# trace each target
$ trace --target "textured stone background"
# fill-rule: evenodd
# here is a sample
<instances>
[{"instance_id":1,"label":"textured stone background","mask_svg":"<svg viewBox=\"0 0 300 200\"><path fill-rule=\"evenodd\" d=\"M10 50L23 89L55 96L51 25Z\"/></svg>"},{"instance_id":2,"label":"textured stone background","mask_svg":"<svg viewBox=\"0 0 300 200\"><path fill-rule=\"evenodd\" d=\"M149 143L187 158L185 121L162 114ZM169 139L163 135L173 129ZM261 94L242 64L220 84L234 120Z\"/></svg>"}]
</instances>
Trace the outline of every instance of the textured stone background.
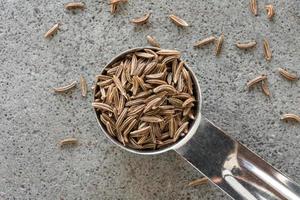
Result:
<instances>
[{"instance_id":1,"label":"textured stone background","mask_svg":"<svg viewBox=\"0 0 300 200\"><path fill-rule=\"evenodd\" d=\"M300 113L300 82L291 84L278 76L276 69L282 65L300 73L300 0L289 0L259 1L259 16L253 17L249 12L247 0L241 1L220 0L206 1L129 0L128 4L124 5L115 16L111 15L106 1L86 1L87 8L84 12L68 13L62 7L67 1L26 0L0 0L0 6L0 156L0 199L71 199L194 199L230 199L212 185L192 188L185 187L188 181L200 176L191 166L173 152L158 156L146 157L130 154L112 145L100 131L91 108L92 95L82 99L79 89L65 95L56 95L51 92L51 88L79 79L79 75L83 73L91 87L95 76L112 57L129 48L146 45L145 36L150 34L156 37L164 48L175 48L183 52L183 57L195 71L201 84L203 95L203 114L230 134L252 149L273 165L300 183L300 126L296 124L286 124L279 120L281 114L288 112ZM224 49L218 59L213 54L214 47L210 45L202 49L195 49L191 46L196 40L214 34L219 35L223 31L225 35ZM272 96L269 100L258 89L248 92L245 87L246 81L262 73L268 74ZM237 49L233 44L238 40L254 39L258 41L257 48L246 52ZM60 149L56 142L68 136L76 136L81 144L74 148ZM274 57L271 62L265 62L262 53L262 40L265 37L269 38ZM141 27L136 27L129 23L129 19L143 15L147 12L152 12L150 23ZM177 28L166 16L174 12L192 25L185 29ZM51 40L46 40L42 37L46 30L57 22L62 22L61 31ZM267 2L275 4L276 14L273 23L267 20L263 7Z\"/></svg>"}]
</instances>

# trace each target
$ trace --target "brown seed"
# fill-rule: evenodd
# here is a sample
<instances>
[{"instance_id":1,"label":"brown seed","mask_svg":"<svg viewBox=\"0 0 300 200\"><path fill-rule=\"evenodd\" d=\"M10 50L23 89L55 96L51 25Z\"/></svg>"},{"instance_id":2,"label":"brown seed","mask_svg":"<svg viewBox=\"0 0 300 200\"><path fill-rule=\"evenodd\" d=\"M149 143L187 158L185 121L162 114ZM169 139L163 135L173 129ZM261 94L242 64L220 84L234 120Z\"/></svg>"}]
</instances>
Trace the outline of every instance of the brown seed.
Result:
<instances>
[{"instance_id":1,"label":"brown seed","mask_svg":"<svg viewBox=\"0 0 300 200\"><path fill-rule=\"evenodd\" d=\"M183 66L184 68L184 63L185 62L181 61L178 66L177 68L173 79L174 83L178 83L177 82L182 71Z\"/></svg>"},{"instance_id":2,"label":"brown seed","mask_svg":"<svg viewBox=\"0 0 300 200\"><path fill-rule=\"evenodd\" d=\"M270 4L268 5L265 6L265 7L267 14L267 18L270 20L272 20L275 14L274 6Z\"/></svg>"},{"instance_id":3,"label":"brown seed","mask_svg":"<svg viewBox=\"0 0 300 200\"><path fill-rule=\"evenodd\" d=\"M160 50L157 52L155 52L159 55L168 56L175 56L173 55L178 56L180 56L180 52L176 50L160 49L162 50Z\"/></svg>"},{"instance_id":4,"label":"brown seed","mask_svg":"<svg viewBox=\"0 0 300 200\"><path fill-rule=\"evenodd\" d=\"M125 119L120 127L116 126L117 130L119 130L121 132L128 127L129 124L134 120L136 120L134 119L138 116L130 116Z\"/></svg>"},{"instance_id":5,"label":"brown seed","mask_svg":"<svg viewBox=\"0 0 300 200\"><path fill-rule=\"evenodd\" d=\"M80 79L81 93L83 97L86 97L87 95L87 83L84 77L83 77L81 74Z\"/></svg>"},{"instance_id":6,"label":"brown seed","mask_svg":"<svg viewBox=\"0 0 300 200\"><path fill-rule=\"evenodd\" d=\"M170 139L160 142L160 144L158 144L157 148L159 148L164 147L173 143L174 143L173 139Z\"/></svg>"},{"instance_id":7,"label":"brown seed","mask_svg":"<svg viewBox=\"0 0 300 200\"><path fill-rule=\"evenodd\" d=\"M141 113L144 109L145 108L145 104L141 104L143 105L139 105L133 108L135 109L131 110L130 109L130 113L129 111L128 116L137 115ZM132 108L134 107L129 107Z\"/></svg>"},{"instance_id":8,"label":"brown seed","mask_svg":"<svg viewBox=\"0 0 300 200\"><path fill-rule=\"evenodd\" d=\"M255 47L257 43L255 42L257 41L252 41L244 43L237 42L236 45L239 49L247 49Z\"/></svg>"},{"instance_id":9,"label":"brown seed","mask_svg":"<svg viewBox=\"0 0 300 200\"><path fill-rule=\"evenodd\" d=\"M147 82L147 83L155 85L163 85L168 83L162 80L156 79L149 79L145 81Z\"/></svg>"},{"instance_id":10,"label":"brown seed","mask_svg":"<svg viewBox=\"0 0 300 200\"><path fill-rule=\"evenodd\" d=\"M105 124L108 132L111 136L115 137L116 136L112 128L111 124L107 121Z\"/></svg>"},{"instance_id":11,"label":"brown seed","mask_svg":"<svg viewBox=\"0 0 300 200\"><path fill-rule=\"evenodd\" d=\"M130 71L130 75L133 75L135 70L136 70L137 64L137 58L135 54L132 55L131 66Z\"/></svg>"},{"instance_id":12,"label":"brown seed","mask_svg":"<svg viewBox=\"0 0 300 200\"><path fill-rule=\"evenodd\" d=\"M186 122L182 124L177 130L174 135L174 142L177 141L180 135L183 131L184 129L188 127L189 123L190 122Z\"/></svg>"},{"instance_id":13,"label":"brown seed","mask_svg":"<svg viewBox=\"0 0 300 200\"><path fill-rule=\"evenodd\" d=\"M168 98L168 102L172 105L178 108L182 108L183 101L182 101L179 99L173 97L169 97L171 98Z\"/></svg>"},{"instance_id":14,"label":"brown seed","mask_svg":"<svg viewBox=\"0 0 300 200\"><path fill-rule=\"evenodd\" d=\"M148 53L142 52L138 52L134 54L137 56L143 58L149 59L154 57L155 55Z\"/></svg>"},{"instance_id":15,"label":"brown seed","mask_svg":"<svg viewBox=\"0 0 300 200\"><path fill-rule=\"evenodd\" d=\"M193 97L191 97L189 98L183 102L182 107L186 107L193 102L195 102L195 98Z\"/></svg>"},{"instance_id":16,"label":"brown seed","mask_svg":"<svg viewBox=\"0 0 300 200\"><path fill-rule=\"evenodd\" d=\"M178 26L183 27L188 27L189 25L186 21L180 18L179 17L172 14L173 15L169 15L169 17L173 23L174 23Z\"/></svg>"},{"instance_id":17,"label":"brown seed","mask_svg":"<svg viewBox=\"0 0 300 200\"><path fill-rule=\"evenodd\" d=\"M250 0L250 10L254 16L257 16L258 12L257 4L257 0Z\"/></svg>"},{"instance_id":18,"label":"brown seed","mask_svg":"<svg viewBox=\"0 0 300 200\"><path fill-rule=\"evenodd\" d=\"M166 64L165 65L169 63L170 62L171 62L179 58L181 56L177 55L172 55L174 56L168 56L166 57L162 60L162 64Z\"/></svg>"},{"instance_id":19,"label":"brown seed","mask_svg":"<svg viewBox=\"0 0 300 200\"><path fill-rule=\"evenodd\" d=\"M158 56L153 50L149 49L144 49L144 51L153 55L154 55L154 59L158 59Z\"/></svg>"},{"instance_id":20,"label":"brown seed","mask_svg":"<svg viewBox=\"0 0 300 200\"><path fill-rule=\"evenodd\" d=\"M119 116L116 122L116 126L118 130L118 127L120 127L124 120L127 116L128 110L128 108L124 108L120 115Z\"/></svg>"},{"instance_id":21,"label":"brown seed","mask_svg":"<svg viewBox=\"0 0 300 200\"><path fill-rule=\"evenodd\" d=\"M94 108L98 108L105 111L112 112L113 112L113 110L111 106L107 104L104 103L94 102L93 101L92 105Z\"/></svg>"},{"instance_id":22,"label":"brown seed","mask_svg":"<svg viewBox=\"0 0 300 200\"><path fill-rule=\"evenodd\" d=\"M184 108L183 112L183 116L187 116L190 112L192 107L193 106Z\"/></svg>"},{"instance_id":23,"label":"brown seed","mask_svg":"<svg viewBox=\"0 0 300 200\"><path fill-rule=\"evenodd\" d=\"M100 74L102 75L97 75L96 78L96 80L100 81L104 81L107 80L112 79L112 77L107 75L104 75Z\"/></svg>"},{"instance_id":24,"label":"brown seed","mask_svg":"<svg viewBox=\"0 0 300 200\"><path fill-rule=\"evenodd\" d=\"M185 84L184 86L184 82L182 74L180 74L176 89L180 92L182 92L184 88Z\"/></svg>"},{"instance_id":25,"label":"brown seed","mask_svg":"<svg viewBox=\"0 0 300 200\"><path fill-rule=\"evenodd\" d=\"M170 121L169 122L169 134L170 138L173 138L175 134L176 129L175 124L175 120L172 114Z\"/></svg>"},{"instance_id":26,"label":"brown seed","mask_svg":"<svg viewBox=\"0 0 300 200\"><path fill-rule=\"evenodd\" d=\"M149 79L162 79L164 77L166 73L165 72L161 72L161 73L152 74L146 75L146 78Z\"/></svg>"},{"instance_id":27,"label":"brown seed","mask_svg":"<svg viewBox=\"0 0 300 200\"><path fill-rule=\"evenodd\" d=\"M247 82L247 85L248 89L260 82L267 79L267 76L263 74L261 75L260 75L257 77Z\"/></svg>"},{"instance_id":28,"label":"brown seed","mask_svg":"<svg viewBox=\"0 0 300 200\"><path fill-rule=\"evenodd\" d=\"M195 118L194 114L193 114L191 110L190 113L188 115L190 119L194 120Z\"/></svg>"},{"instance_id":29,"label":"brown seed","mask_svg":"<svg viewBox=\"0 0 300 200\"><path fill-rule=\"evenodd\" d=\"M110 10L112 14L116 13L118 5L117 3L113 3L112 5L111 3L111 9Z\"/></svg>"},{"instance_id":30,"label":"brown seed","mask_svg":"<svg viewBox=\"0 0 300 200\"><path fill-rule=\"evenodd\" d=\"M189 73L184 67L182 70L182 73L187 85L188 93L191 95L193 95L193 83Z\"/></svg>"},{"instance_id":31,"label":"brown seed","mask_svg":"<svg viewBox=\"0 0 300 200\"><path fill-rule=\"evenodd\" d=\"M60 24L58 23L57 23L51 27L44 35L45 38L49 38L53 36L55 34L56 34L59 29Z\"/></svg>"},{"instance_id":32,"label":"brown seed","mask_svg":"<svg viewBox=\"0 0 300 200\"><path fill-rule=\"evenodd\" d=\"M222 33L220 37L218 39L216 45L215 51L215 55L218 56L220 53L223 45L224 39L224 34Z\"/></svg>"},{"instance_id":33,"label":"brown seed","mask_svg":"<svg viewBox=\"0 0 300 200\"><path fill-rule=\"evenodd\" d=\"M110 91L109 90L108 95L105 103L109 105L112 104L113 98L113 92L116 88L115 87Z\"/></svg>"},{"instance_id":34,"label":"brown seed","mask_svg":"<svg viewBox=\"0 0 300 200\"><path fill-rule=\"evenodd\" d=\"M149 35L145 38L147 38L148 43L152 46L160 48L160 45L157 41L155 37Z\"/></svg>"},{"instance_id":35,"label":"brown seed","mask_svg":"<svg viewBox=\"0 0 300 200\"><path fill-rule=\"evenodd\" d=\"M167 77L167 84L171 85L172 83L173 76L172 72L168 74Z\"/></svg>"},{"instance_id":36,"label":"brown seed","mask_svg":"<svg viewBox=\"0 0 300 200\"><path fill-rule=\"evenodd\" d=\"M124 67L124 65L122 62L117 68L116 73L115 71L115 76L119 78L120 78L121 75Z\"/></svg>"},{"instance_id":37,"label":"brown seed","mask_svg":"<svg viewBox=\"0 0 300 200\"><path fill-rule=\"evenodd\" d=\"M161 97L163 97L167 95L169 93L167 91L163 91L161 92L160 92L156 94L154 94L148 97L148 98L144 101L148 103L149 102L156 98Z\"/></svg>"},{"instance_id":38,"label":"brown seed","mask_svg":"<svg viewBox=\"0 0 300 200\"><path fill-rule=\"evenodd\" d=\"M115 4L122 3L126 3L129 1L127 0L110 0L110 3L108 4Z\"/></svg>"},{"instance_id":39,"label":"brown seed","mask_svg":"<svg viewBox=\"0 0 300 200\"><path fill-rule=\"evenodd\" d=\"M115 86L112 92L113 100L113 102L116 108L117 107L118 109L118 105L120 101L120 98L118 90Z\"/></svg>"},{"instance_id":40,"label":"brown seed","mask_svg":"<svg viewBox=\"0 0 300 200\"><path fill-rule=\"evenodd\" d=\"M162 98L159 97L152 100L153 101L148 102L143 111L143 113L145 113L152 109L152 107L156 105L157 103L161 101Z\"/></svg>"},{"instance_id":41,"label":"brown seed","mask_svg":"<svg viewBox=\"0 0 300 200\"><path fill-rule=\"evenodd\" d=\"M145 70L144 68L144 73L142 74L146 75L151 73L155 68L157 64L158 63L154 61L146 65Z\"/></svg>"},{"instance_id":42,"label":"brown seed","mask_svg":"<svg viewBox=\"0 0 300 200\"><path fill-rule=\"evenodd\" d=\"M131 20L131 22L137 25L141 25L147 23L148 20L151 14L152 13L148 13L143 16L138 18L136 18Z\"/></svg>"},{"instance_id":43,"label":"brown seed","mask_svg":"<svg viewBox=\"0 0 300 200\"><path fill-rule=\"evenodd\" d=\"M272 57L272 54L270 48L269 43L267 39L264 39L263 44L264 56L267 61L270 61Z\"/></svg>"},{"instance_id":44,"label":"brown seed","mask_svg":"<svg viewBox=\"0 0 300 200\"><path fill-rule=\"evenodd\" d=\"M182 99L187 99L191 97L191 95L187 93L181 92L183 93L180 93L174 96L175 98Z\"/></svg>"},{"instance_id":45,"label":"brown seed","mask_svg":"<svg viewBox=\"0 0 300 200\"><path fill-rule=\"evenodd\" d=\"M262 81L262 85L260 86L262 86L262 90L263 92L266 96L270 96L270 91L268 86L267 79Z\"/></svg>"},{"instance_id":46,"label":"brown seed","mask_svg":"<svg viewBox=\"0 0 300 200\"><path fill-rule=\"evenodd\" d=\"M116 122L113 118L109 117L110 116L105 113L102 113L101 116L104 120L105 121L104 124L107 122L109 122L113 129L115 129L115 126Z\"/></svg>"},{"instance_id":47,"label":"brown seed","mask_svg":"<svg viewBox=\"0 0 300 200\"><path fill-rule=\"evenodd\" d=\"M215 41L216 40L215 36L212 36L208 37L204 39L197 41L194 45L194 47L202 47Z\"/></svg>"},{"instance_id":48,"label":"brown seed","mask_svg":"<svg viewBox=\"0 0 300 200\"><path fill-rule=\"evenodd\" d=\"M154 124L151 123L150 126L151 126L150 133L150 137L152 141L153 144L156 144L156 140L155 133L156 130L155 129Z\"/></svg>"},{"instance_id":49,"label":"brown seed","mask_svg":"<svg viewBox=\"0 0 300 200\"><path fill-rule=\"evenodd\" d=\"M145 101L145 99L139 98L140 99L131 100L127 101L125 105L125 106L129 106L127 107L131 106L143 104Z\"/></svg>"},{"instance_id":50,"label":"brown seed","mask_svg":"<svg viewBox=\"0 0 300 200\"><path fill-rule=\"evenodd\" d=\"M153 123L158 123L163 121L164 120L160 117L156 116L144 116L139 119L142 121Z\"/></svg>"},{"instance_id":51,"label":"brown seed","mask_svg":"<svg viewBox=\"0 0 300 200\"><path fill-rule=\"evenodd\" d=\"M137 123L137 120L135 119L132 121L131 122L124 131L123 134L124 136L124 140L127 144L128 142L128 135L129 133L134 127Z\"/></svg>"},{"instance_id":52,"label":"brown seed","mask_svg":"<svg viewBox=\"0 0 300 200\"><path fill-rule=\"evenodd\" d=\"M291 73L285 69L281 68L278 68L278 70L280 74L281 75L288 80L293 81L300 79L298 78L297 75Z\"/></svg>"},{"instance_id":53,"label":"brown seed","mask_svg":"<svg viewBox=\"0 0 300 200\"><path fill-rule=\"evenodd\" d=\"M161 85L153 89L153 92L156 93L163 92L161 91L166 91L172 93L177 93L177 91L173 86L169 85Z\"/></svg>"},{"instance_id":54,"label":"brown seed","mask_svg":"<svg viewBox=\"0 0 300 200\"><path fill-rule=\"evenodd\" d=\"M71 144L74 145L78 144L78 140L75 138L68 138L64 139L59 142L60 146L69 145Z\"/></svg>"},{"instance_id":55,"label":"brown seed","mask_svg":"<svg viewBox=\"0 0 300 200\"><path fill-rule=\"evenodd\" d=\"M106 99L106 92L104 88L100 88L101 100L105 101ZM97 96L97 95L98 94L94 95Z\"/></svg>"},{"instance_id":56,"label":"brown seed","mask_svg":"<svg viewBox=\"0 0 300 200\"><path fill-rule=\"evenodd\" d=\"M208 184L209 180L208 182L208 178L204 177L202 178L196 179L188 183L188 186L196 186L201 185Z\"/></svg>"},{"instance_id":57,"label":"brown seed","mask_svg":"<svg viewBox=\"0 0 300 200\"><path fill-rule=\"evenodd\" d=\"M127 94L120 81L118 78L119 77L113 76L113 81L115 82L116 86L124 97L127 99L128 98Z\"/></svg>"},{"instance_id":58,"label":"brown seed","mask_svg":"<svg viewBox=\"0 0 300 200\"><path fill-rule=\"evenodd\" d=\"M148 143L150 144L146 144L141 147L144 149L156 149L156 144Z\"/></svg>"},{"instance_id":59,"label":"brown seed","mask_svg":"<svg viewBox=\"0 0 300 200\"><path fill-rule=\"evenodd\" d=\"M135 75L132 80L133 84L132 82L133 85L132 86L131 92L132 90L133 95L136 95L139 88L139 83Z\"/></svg>"},{"instance_id":60,"label":"brown seed","mask_svg":"<svg viewBox=\"0 0 300 200\"><path fill-rule=\"evenodd\" d=\"M132 100L140 98L145 98L152 94L152 90L147 90L149 91L144 91L139 93L135 96L132 96L131 98Z\"/></svg>"},{"instance_id":61,"label":"brown seed","mask_svg":"<svg viewBox=\"0 0 300 200\"><path fill-rule=\"evenodd\" d=\"M281 120L285 120L286 121L291 120L295 121L300 122L300 116L295 114L289 114L291 113L287 114L284 114L281 118Z\"/></svg>"},{"instance_id":62,"label":"brown seed","mask_svg":"<svg viewBox=\"0 0 300 200\"><path fill-rule=\"evenodd\" d=\"M103 87L111 85L111 83L114 81L111 79L107 79L109 80L102 81L97 83L98 86Z\"/></svg>"},{"instance_id":63,"label":"brown seed","mask_svg":"<svg viewBox=\"0 0 300 200\"><path fill-rule=\"evenodd\" d=\"M65 3L64 8L68 10L81 9L83 10L85 8L85 4L81 2L70 2L66 4Z\"/></svg>"},{"instance_id":64,"label":"brown seed","mask_svg":"<svg viewBox=\"0 0 300 200\"><path fill-rule=\"evenodd\" d=\"M119 66L117 65L118 66L114 66L108 69L107 72L108 75L114 75L117 71Z\"/></svg>"},{"instance_id":65,"label":"brown seed","mask_svg":"<svg viewBox=\"0 0 300 200\"><path fill-rule=\"evenodd\" d=\"M146 135L149 134L151 128L150 126L146 126L146 127L138 129L134 131L130 132L130 136L133 137L141 137Z\"/></svg>"},{"instance_id":66,"label":"brown seed","mask_svg":"<svg viewBox=\"0 0 300 200\"><path fill-rule=\"evenodd\" d=\"M77 82L78 81L74 81L68 85L60 87L54 88L53 87L54 92L59 93L67 92L68 91L74 88L75 86L76 88Z\"/></svg>"}]
</instances>

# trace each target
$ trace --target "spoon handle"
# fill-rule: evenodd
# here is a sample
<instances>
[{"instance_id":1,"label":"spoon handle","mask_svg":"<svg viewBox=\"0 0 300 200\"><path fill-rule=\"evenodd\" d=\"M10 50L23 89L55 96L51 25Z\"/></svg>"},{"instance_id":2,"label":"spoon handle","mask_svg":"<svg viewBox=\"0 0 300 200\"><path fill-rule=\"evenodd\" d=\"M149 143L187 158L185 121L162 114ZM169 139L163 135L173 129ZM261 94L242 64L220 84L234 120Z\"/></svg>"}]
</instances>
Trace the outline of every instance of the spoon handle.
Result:
<instances>
[{"instance_id":1,"label":"spoon handle","mask_svg":"<svg viewBox=\"0 0 300 200\"><path fill-rule=\"evenodd\" d=\"M174 150L178 153L193 166L207 177L217 186L234 199L247 199L252 200L279 199L300 200L300 186L284 175L246 147L234 139L229 136L204 117L202 117L200 124L195 134L182 146Z\"/></svg>"}]
</instances>

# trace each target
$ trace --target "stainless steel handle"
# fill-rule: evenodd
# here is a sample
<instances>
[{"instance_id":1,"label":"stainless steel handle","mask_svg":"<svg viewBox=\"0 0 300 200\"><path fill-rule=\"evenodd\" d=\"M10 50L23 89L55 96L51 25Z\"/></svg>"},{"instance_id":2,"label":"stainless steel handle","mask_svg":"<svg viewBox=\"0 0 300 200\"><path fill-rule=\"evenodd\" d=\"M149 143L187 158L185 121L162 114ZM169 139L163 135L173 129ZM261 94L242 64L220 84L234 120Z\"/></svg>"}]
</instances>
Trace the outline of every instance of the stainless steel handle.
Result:
<instances>
[{"instance_id":1,"label":"stainless steel handle","mask_svg":"<svg viewBox=\"0 0 300 200\"><path fill-rule=\"evenodd\" d=\"M206 176L216 185L230 196L235 199L263 200L268 199L277 199L300 200L300 186L288 178L246 147L230 137L208 120L203 117L196 132L188 142L175 150L178 153L198 170Z\"/></svg>"}]
</instances>

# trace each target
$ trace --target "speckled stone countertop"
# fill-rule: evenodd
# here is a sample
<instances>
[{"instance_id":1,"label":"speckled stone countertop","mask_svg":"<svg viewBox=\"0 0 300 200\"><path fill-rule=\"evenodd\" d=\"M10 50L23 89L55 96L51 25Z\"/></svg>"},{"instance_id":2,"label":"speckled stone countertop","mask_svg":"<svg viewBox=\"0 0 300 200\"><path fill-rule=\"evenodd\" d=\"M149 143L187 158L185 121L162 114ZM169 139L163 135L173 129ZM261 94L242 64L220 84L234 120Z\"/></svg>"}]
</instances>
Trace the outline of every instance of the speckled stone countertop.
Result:
<instances>
[{"instance_id":1,"label":"speckled stone countertop","mask_svg":"<svg viewBox=\"0 0 300 200\"><path fill-rule=\"evenodd\" d=\"M131 0L122 6L116 15L111 15L106 1L85 1L87 8L83 11L71 13L64 10L63 5L66 1L27 0L1 0L0 5L0 93L0 199L128 199L132 200L173 199L230 199L213 185L208 185L192 188L186 186L189 181L202 176L173 151L162 155L145 157L128 153L112 145L100 130L91 107L92 95L90 91L87 98L81 97L79 89L65 95L54 95L50 88L78 79L81 74L85 76L90 87L93 83L94 77L110 59L128 48L146 45L145 35L154 35L164 48L174 48L182 51L182 56L196 73L202 87L203 99L203 114L227 132L260 155L270 163L299 183L300 179L300 125L281 122L280 117L283 113L292 112L300 115L300 82L291 84L278 75L277 67L286 67L300 74L300 4L298 0L290 0L258 1L259 16L255 17L251 15L247 1L215 0L211 1L173 0L175 1ZM219 58L214 57L213 44L201 49L193 49L193 43L199 39L212 35L219 35L222 31L225 35L224 47ZM272 95L270 99L263 95L259 89L248 92L245 83L262 72L268 75ZM174 13L187 21L191 26L182 30L172 24L167 17L169 13ZM236 48L234 42L254 39L259 43L255 49L248 51L242 51ZM62 149L58 146L58 140L74 135L79 141L79 146ZM130 19L141 16L147 12L152 12L149 24L137 27L129 23ZM265 37L269 39L273 55L272 61L268 62L263 58L262 41ZM42 35L56 22L61 22L61 29L53 39L45 40ZM265 3L272 3L275 7L276 14L272 23L267 19L264 7Z\"/></svg>"}]
</instances>

